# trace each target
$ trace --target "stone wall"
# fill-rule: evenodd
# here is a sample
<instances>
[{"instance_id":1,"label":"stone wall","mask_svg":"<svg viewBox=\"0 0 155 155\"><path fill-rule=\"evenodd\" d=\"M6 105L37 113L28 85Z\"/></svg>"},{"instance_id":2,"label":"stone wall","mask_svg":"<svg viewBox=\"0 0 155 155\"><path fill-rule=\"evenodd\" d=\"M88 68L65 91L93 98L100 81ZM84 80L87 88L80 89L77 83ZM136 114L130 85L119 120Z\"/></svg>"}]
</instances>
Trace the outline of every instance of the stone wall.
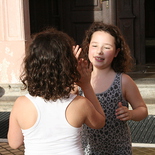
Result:
<instances>
[{"instance_id":1,"label":"stone wall","mask_svg":"<svg viewBox=\"0 0 155 155\"><path fill-rule=\"evenodd\" d=\"M0 84L0 86L4 88L5 89L5 93L0 99L0 112L5 111L10 111L12 108L12 106L14 102L17 98L18 97L23 95L27 93L27 91L26 90L22 90L22 84Z\"/></svg>"}]
</instances>

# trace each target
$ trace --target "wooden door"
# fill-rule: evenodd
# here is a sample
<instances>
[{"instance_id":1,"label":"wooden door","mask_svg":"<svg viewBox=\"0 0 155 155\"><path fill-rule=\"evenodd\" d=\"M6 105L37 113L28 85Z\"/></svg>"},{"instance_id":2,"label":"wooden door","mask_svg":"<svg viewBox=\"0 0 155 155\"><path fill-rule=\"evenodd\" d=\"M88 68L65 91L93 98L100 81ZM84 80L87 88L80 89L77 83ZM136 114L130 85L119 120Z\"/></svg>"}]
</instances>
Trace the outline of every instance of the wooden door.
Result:
<instances>
[{"instance_id":1,"label":"wooden door","mask_svg":"<svg viewBox=\"0 0 155 155\"><path fill-rule=\"evenodd\" d=\"M117 25L119 26L123 33L130 47L132 54L133 55L135 59L135 63L138 65L146 65L155 64L155 1L153 0L117 0Z\"/></svg>"},{"instance_id":2,"label":"wooden door","mask_svg":"<svg viewBox=\"0 0 155 155\"><path fill-rule=\"evenodd\" d=\"M117 24L120 28L124 35L127 42L128 43L131 50L132 54L135 59L135 63L138 65L143 65L146 63L145 56L145 13L144 4L145 0L117 0Z\"/></svg>"},{"instance_id":3,"label":"wooden door","mask_svg":"<svg viewBox=\"0 0 155 155\"><path fill-rule=\"evenodd\" d=\"M43 0L45 1L39 0L31 0L29 1L30 9L30 21L31 33L34 33L42 30L43 28L52 26L67 33L72 37L73 37L77 44L81 44L85 31L90 25L94 20L94 12L97 11L101 10L101 4L100 0Z\"/></svg>"},{"instance_id":4,"label":"wooden door","mask_svg":"<svg viewBox=\"0 0 155 155\"><path fill-rule=\"evenodd\" d=\"M88 28L93 21L94 23L94 17L95 11L100 11L101 9L101 4L100 0L69 0L61 2L63 3L62 19L63 30L65 31L69 34L76 40L77 44L81 44L82 41L85 33L85 30L88 29Z\"/></svg>"}]
</instances>

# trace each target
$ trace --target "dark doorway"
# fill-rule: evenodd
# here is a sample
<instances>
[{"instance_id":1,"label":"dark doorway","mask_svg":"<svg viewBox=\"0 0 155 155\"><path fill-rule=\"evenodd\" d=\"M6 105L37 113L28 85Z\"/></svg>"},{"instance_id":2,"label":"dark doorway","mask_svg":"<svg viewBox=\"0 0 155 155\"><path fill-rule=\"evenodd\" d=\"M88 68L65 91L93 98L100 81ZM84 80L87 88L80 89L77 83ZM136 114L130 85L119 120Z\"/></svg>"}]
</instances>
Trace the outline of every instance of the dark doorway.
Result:
<instances>
[{"instance_id":1,"label":"dark doorway","mask_svg":"<svg viewBox=\"0 0 155 155\"><path fill-rule=\"evenodd\" d=\"M54 27L60 30L61 28L61 23L60 19L61 17L61 5L60 0L43 0L45 1L39 0L31 0L29 1L30 15L30 24L31 34L39 32L48 27Z\"/></svg>"},{"instance_id":2,"label":"dark doorway","mask_svg":"<svg viewBox=\"0 0 155 155\"><path fill-rule=\"evenodd\" d=\"M117 24L120 28L124 35L129 45L132 54L135 59L135 64L138 66L144 66L152 64L154 65L155 63L155 1L153 0L145 1L147 0L117 0Z\"/></svg>"},{"instance_id":3,"label":"dark doorway","mask_svg":"<svg viewBox=\"0 0 155 155\"><path fill-rule=\"evenodd\" d=\"M150 1L146 0L148 1L145 0L145 40L146 44L145 49L146 60L146 64L155 64L155 1L153 0L148 0Z\"/></svg>"},{"instance_id":4,"label":"dark doorway","mask_svg":"<svg viewBox=\"0 0 155 155\"><path fill-rule=\"evenodd\" d=\"M72 37L73 37L77 44L81 44L83 38L86 30L94 20L94 12L102 9L100 0L49 0L43 0L45 1L39 0L31 0L29 1L30 15L30 24L31 34L38 32L47 27L55 27L59 30L61 30L67 33Z\"/></svg>"}]
</instances>

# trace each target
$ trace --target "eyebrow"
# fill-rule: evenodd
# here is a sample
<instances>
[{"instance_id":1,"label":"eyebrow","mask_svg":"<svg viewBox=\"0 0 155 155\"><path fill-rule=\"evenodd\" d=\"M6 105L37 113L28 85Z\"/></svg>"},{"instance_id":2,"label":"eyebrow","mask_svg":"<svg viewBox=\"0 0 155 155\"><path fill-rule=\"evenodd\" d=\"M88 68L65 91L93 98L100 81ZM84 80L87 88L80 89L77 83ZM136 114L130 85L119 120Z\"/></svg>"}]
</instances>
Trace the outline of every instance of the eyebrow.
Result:
<instances>
[{"instance_id":1,"label":"eyebrow","mask_svg":"<svg viewBox=\"0 0 155 155\"><path fill-rule=\"evenodd\" d=\"M104 43L104 45L108 45L113 47L112 44L106 43ZM99 43L94 41L90 43L94 43L98 44Z\"/></svg>"}]
</instances>

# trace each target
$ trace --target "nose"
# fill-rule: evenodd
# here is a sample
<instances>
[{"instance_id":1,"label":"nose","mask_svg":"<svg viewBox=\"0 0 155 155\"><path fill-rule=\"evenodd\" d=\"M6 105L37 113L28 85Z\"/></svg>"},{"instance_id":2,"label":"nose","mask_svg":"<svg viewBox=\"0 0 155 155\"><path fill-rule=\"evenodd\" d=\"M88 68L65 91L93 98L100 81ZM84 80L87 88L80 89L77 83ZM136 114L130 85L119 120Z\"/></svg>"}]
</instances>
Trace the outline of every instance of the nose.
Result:
<instances>
[{"instance_id":1,"label":"nose","mask_svg":"<svg viewBox=\"0 0 155 155\"><path fill-rule=\"evenodd\" d=\"M103 54L103 48L99 48L97 52L99 55Z\"/></svg>"}]
</instances>

